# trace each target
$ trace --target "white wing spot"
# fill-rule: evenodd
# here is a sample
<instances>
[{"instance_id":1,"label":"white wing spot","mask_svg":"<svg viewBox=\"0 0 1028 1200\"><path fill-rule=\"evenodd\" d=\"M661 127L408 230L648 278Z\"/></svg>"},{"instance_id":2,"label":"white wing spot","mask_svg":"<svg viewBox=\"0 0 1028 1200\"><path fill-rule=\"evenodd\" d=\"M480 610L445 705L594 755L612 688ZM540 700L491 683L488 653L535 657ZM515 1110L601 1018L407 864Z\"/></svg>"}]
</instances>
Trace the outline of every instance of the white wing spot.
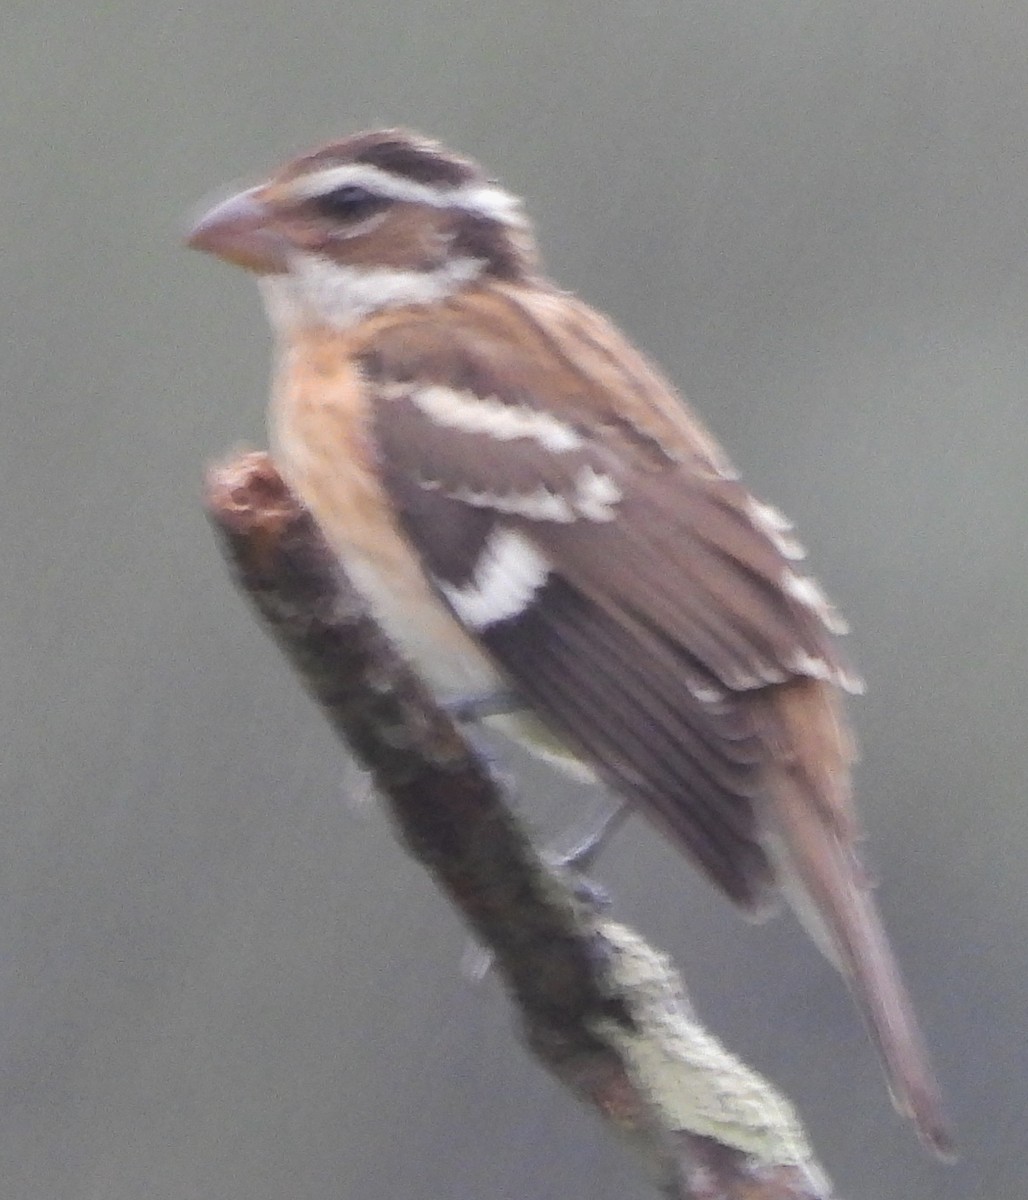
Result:
<instances>
[{"instance_id":1,"label":"white wing spot","mask_svg":"<svg viewBox=\"0 0 1028 1200\"><path fill-rule=\"evenodd\" d=\"M817 581L808 576L801 576L787 569L782 575L782 585L785 592L818 616L828 630L833 633L843 635L849 632L849 625L830 601Z\"/></svg>"},{"instance_id":2,"label":"white wing spot","mask_svg":"<svg viewBox=\"0 0 1028 1200\"><path fill-rule=\"evenodd\" d=\"M861 677L847 670L834 668L824 660L816 658L803 651L798 651L787 664L794 673L830 682L852 694L864 694L865 684Z\"/></svg>"},{"instance_id":3,"label":"white wing spot","mask_svg":"<svg viewBox=\"0 0 1028 1200\"><path fill-rule=\"evenodd\" d=\"M560 454L581 449L585 442L574 428L551 414L524 406L508 404L493 396L481 397L472 392L456 390L440 386L431 386L413 390L396 388L396 395L408 395L417 408L437 424L469 433L483 433L501 441L531 439L552 453Z\"/></svg>"},{"instance_id":4,"label":"white wing spot","mask_svg":"<svg viewBox=\"0 0 1028 1200\"><path fill-rule=\"evenodd\" d=\"M837 673L837 683L843 690L851 694L858 695L863 695L866 690L866 684L862 677L856 674L846 671L841 671Z\"/></svg>"},{"instance_id":5,"label":"white wing spot","mask_svg":"<svg viewBox=\"0 0 1028 1200\"><path fill-rule=\"evenodd\" d=\"M797 674L827 681L835 682L837 674L825 660L814 657L808 653L802 650L795 653L788 664L789 668Z\"/></svg>"},{"instance_id":6,"label":"white wing spot","mask_svg":"<svg viewBox=\"0 0 1028 1200\"><path fill-rule=\"evenodd\" d=\"M806 550L799 541L789 535L794 527L792 522L774 506L761 502L751 496L747 500L747 514L754 525L769 538L779 552L787 559L798 560L806 557Z\"/></svg>"},{"instance_id":7,"label":"white wing spot","mask_svg":"<svg viewBox=\"0 0 1028 1200\"><path fill-rule=\"evenodd\" d=\"M794 524L782 512L772 505L759 501L753 497L749 497L750 514L755 523L778 532L786 533L794 530Z\"/></svg>"},{"instance_id":8,"label":"white wing spot","mask_svg":"<svg viewBox=\"0 0 1028 1200\"><path fill-rule=\"evenodd\" d=\"M699 702L705 704L715 704L725 699L725 693L719 689L692 678L686 680L686 686L691 695Z\"/></svg>"},{"instance_id":9,"label":"white wing spot","mask_svg":"<svg viewBox=\"0 0 1028 1200\"><path fill-rule=\"evenodd\" d=\"M459 587L440 581L439 586L460 619L471 628L482 629L519 615L528 607L536 594L544 585L550 573L550 563L529 540L518 532L500 528L489 538L476 565L473 577L466 585Z\"/></svg>"},{"instance_id":10,"label":"white wing spot","mask_svg":"<svg viewBox=\"0 0 1028 1200\"><path fill-rule=\"evenodd\" d=\"M577 514L563 497L541 487L530 493L495 493L464 488L448 490L444 494L475 507L490 509L505 514L522 516L528 519L570 524L577 519Z\"/></svg>"},{"instance_id":11,"label":"white wing spot","mask_svg":"<svg viewBox=\"0 0 1028 1200\"><path fill-rule=\"evenodd\" d=\"M623 498L623 492L614 479L607 475L596 472L591 466L586 466L579 473L576 480L576 492L575 507L580 514L589 520L600 522L612 521L615 516L614 508Z\"/></svg>"},{"instance_id":12,"label":"white wing spot","mask_svg":"<svg viewBox=\"0 0 1028 1200\"><path fill-rule=\"evenodd\" d=\"M788 677L787 673L778 666L766 662L762 662L757 665L762 683L775 684L785 682Z\"/></svg>"},{"instance_id":13,"label":"white wing spot","mask_svg":"<svg viewBox=\"0 0 1028 1200\"><path fill-rule=\"evenodd\" d=\"M748 673L741 670L734 670L729 677L727 671L724 676L725 680L733 690L741 691L754 690L762 686L765 681L761 675Z\"/></svg>"},{"instance_id":14,"label":"white wing spot","mask_svg":"<svg viewBox=\"0 0 1028 1200\"><path fill-rule=\"evenodd\" d=\"M450 498L477 508L489 509L503 514L520 516L533 520L570 524L581 518L601 522L613 520L615 516L614 506L624 497L622 491L610 476L599 474L587 466L578 474L574 497L570 500L542 485L531 492L516 492L502 493L463 487L448 488L439 480L419 479L419 485L425 490L438 491Z\"/></svg>"}]
</instances>

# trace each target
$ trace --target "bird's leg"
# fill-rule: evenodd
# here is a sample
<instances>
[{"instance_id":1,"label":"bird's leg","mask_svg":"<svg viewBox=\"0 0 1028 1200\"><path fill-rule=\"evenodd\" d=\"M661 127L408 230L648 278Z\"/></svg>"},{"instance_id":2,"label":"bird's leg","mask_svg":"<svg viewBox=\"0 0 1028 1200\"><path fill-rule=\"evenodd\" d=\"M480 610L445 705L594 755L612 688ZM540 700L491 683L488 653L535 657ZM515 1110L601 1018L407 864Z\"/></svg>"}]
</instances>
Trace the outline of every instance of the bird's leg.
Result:
<instances>
[{"instance_id":1,"label":"bird's leg","mask_svg":"<svg viewBox=\"0 0 1028 1200\"><path fill-rule=\"evenodd\" d=\"M605 891L591 880L586 874L610 839L629 814L628 803L619 802L608 810L597 824L575 838L570 848L559 852L553 849L544 852L544 857L549 864L568 873L577 896L582 902L597 908L605 908L609 901ZM442 707L464 730L472 746L485 760L491 771L496 772L495 756L481 742L478 729L466 727L477 726L489 717L516 713L525 707L523 700L513 690L501 688L481 693L457 696L441 701ZM491 970L493 959L491 952L474 940L470 940L462 956L461 965L463 974L474 982L480 982Z\"/></svg>"},{"instance_id":2,"label":"bird's leg","mask_svg":"<svg viewBox=\"0 0 1028 1200\"><path fill-rule=\"evenodd\" d=\"M499 688L493 690L441 698L437 697L439 705L461 729L463 736L475 754L483 763L501 786L510 791L512 781L495 750L488 740L488 731L482 724L491 717L517 712L524 707L523 701L511 690Z\"/></svg>"},{"instance_id":3,"label":"bird's leg","mask_svg":"<svg viewBox=\"0 0 1028 1200\"><path fill-rule=\"evenodd\" d=\"M511 689L497 688L492 690L438 699L440 706L460 727L467 742L497 780L506 790L510 790L511 780L492 746L488 742L482 724L491 717L513 714L525 708L523 700Z\"/></svg>"},{"instance_id":4,"label":"bird's leg","mask_svg":"<svg viewBox=\"0 0 1028 1200\"><path fill-rule=\"evenodd\" d=\"M477 724L491 716L512 714L524 708L524 701L513 691L509 689L500 688L481 693L458 696L441 701L443 709L460 725Z\"/></svg>"},{"instance_id":5,"label":"bird's leg","mask_svg":"<svg viewBox=\"0 0 1028 1200\"><path fill-rule=\"evenodd\" d=\"M609 898L605 890L588 876L588 872L612 837L631 813L631 806L624 800L614 803L595 825L579 836L568 849L560 852L552 850L546 854L547 861L556 868L566 871L571 875L574 889L579 899L595 908L605 908L609 903Z\"/></svg>"},{"instance_id":6,"label":"bird's leg","mask_svg":"<svg viewBox=\"0 0 1028 1200\"><path fill-rule=\"evenodd\" d=\"M627 817L629 809L625 802L619 802L607 812L596 826L578 837L569 850L560 854L548 853L547 858L551 864L582 876L593 864L611 837ZM493 716L515 714L526 707L522 698L512 689L499 688L475 694L461 695L442 701L442 708L461 726L476 725Z\"/></svg>"},{"instance_id":7,"label":"bird's leg","mask_svg":"<svg viewBox=\"0 0 1028 1200\"><path fill-rule=\"evenodd\" d=\"M602 892L586 878L586 874L613 835L629 815L629 805L621 800L608 810L594 827L579 835L568 850L558 853L552 849L544 855L551 865L573 874L589 895L604 903ZM521 697L512 689L498 688L476 694L460 695L441 701L442 707L461 726L476 725L493 716L515 714L526 707ZM466 730L476 751L483 753L478 738L472 735L478 731ZM493 756L485 751L486 760L493 766Z\"/></svg>"},{"instance_id":8,"label":"bird's leg","mask_svg":"<svg viewBox=\"0 0 1028 1200\"><path fill-rule=\"evenodd\" d=\"M618 800L608 809L596 824L578 837L567 850L560 853L552 851L546 856L553 865L580 875L590 870L604 848L631 813L631 805L626 801Z\"/></svg>"},{"instance_id":9,"label":"bird's leg","mask_svg":"<svg viewBox=\"0 0 1028 1200\"><path fill-rule=\"evenodd\" d=\"M559 852L551 848L543 854L548 864L571 875L569 882L578 900L596 910L605 909L609 904L609 897L605 890L586 874L610 839L630 814L631 806L624 800L613 804L593 827L577 837L570 848ZM474 983L479 983L491 972L494 956L476 940L470 938L461 957L461 972Z\"/></svg>"}]
</instances>

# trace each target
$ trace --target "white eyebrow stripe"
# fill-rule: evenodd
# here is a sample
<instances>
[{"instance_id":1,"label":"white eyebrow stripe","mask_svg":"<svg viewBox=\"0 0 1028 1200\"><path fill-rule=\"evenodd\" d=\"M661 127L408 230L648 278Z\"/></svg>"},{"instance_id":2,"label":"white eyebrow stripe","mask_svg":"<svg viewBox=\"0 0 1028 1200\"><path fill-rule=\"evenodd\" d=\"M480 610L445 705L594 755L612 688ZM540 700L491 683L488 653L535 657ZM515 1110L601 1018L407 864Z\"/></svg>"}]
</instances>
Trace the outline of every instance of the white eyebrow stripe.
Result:
<instances>
[{"instance_id":1,"label":"white eyebrow stripe","mask_svg":"<svg viewBox=\"0 0 1028 1200\"><path fill-rule=\"evenodd\" d=\"M348 185L365 188L375 194L399 201L425 204L441 208L457 208L507 225L522 227L527 224L518 197L497 186L489 184L465 184L454 187L436 187L405 178L367 164L353 163L330 168L299 178L288 185L288 193L297 199L314 198Z\"/></svg>"}]
</instances>

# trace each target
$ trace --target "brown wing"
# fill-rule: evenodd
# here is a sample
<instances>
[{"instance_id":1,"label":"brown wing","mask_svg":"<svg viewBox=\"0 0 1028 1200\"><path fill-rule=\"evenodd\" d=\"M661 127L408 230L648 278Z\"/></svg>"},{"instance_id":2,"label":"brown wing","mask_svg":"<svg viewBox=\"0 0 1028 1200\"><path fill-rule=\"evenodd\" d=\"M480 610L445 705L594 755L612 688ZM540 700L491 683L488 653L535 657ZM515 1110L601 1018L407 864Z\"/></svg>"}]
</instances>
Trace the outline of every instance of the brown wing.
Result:
<instances>
[{"instance_id":1,"label":"brown wing","mask_svg":"<svg viewBox=\"0 0 1028 1200\"><path fill-rule=\"evenodd\" d=\"M813 583L796 574L786 555L795 551L778 520L743 489L715 444L633 349L596 315L561 295L529 297L512 289L495 288L453 301L440 321L393 315L374 324L362 353L363 373L374 392L373 429L384 484L427 570L463 620L459 600L473 595L491 548L505 533L525 540L545 563L545 576L517 611L477 623L476 633L526 698L618 791L634 801L683 845L733 899L758 910L774 881L755 804L768 756L768 717L755 697L765 685L796 677L852 682L826 627L837 619ZM825 797L833 822L851 825L844 787Z\"/></svg>"},{"instance_id":2,"label":"brown wing","mask_svg":"<svg viewBox=\"0 0 1028 1200\"><path fill-rule=\"evenodd\" d=\"M817 939L847 977L879 1048L896 1103L937 1153L948 1154L952 1142L917 1024L856 854L849 779L852 744L840 711L838 690L860 687L833 642L844 625L813 581L797 573L791 560L801 555L780 515L747 494L714 441L639 354L602 318L563 294L496 285L455 298L433 322L399 313L370 322L361 362L373 399L373 435L383 482L402 527L451 610L476 634L534 709L616 789L668 832L738 904L759 912L775 882L784 882Z\"/></svg>"}]
</instances>

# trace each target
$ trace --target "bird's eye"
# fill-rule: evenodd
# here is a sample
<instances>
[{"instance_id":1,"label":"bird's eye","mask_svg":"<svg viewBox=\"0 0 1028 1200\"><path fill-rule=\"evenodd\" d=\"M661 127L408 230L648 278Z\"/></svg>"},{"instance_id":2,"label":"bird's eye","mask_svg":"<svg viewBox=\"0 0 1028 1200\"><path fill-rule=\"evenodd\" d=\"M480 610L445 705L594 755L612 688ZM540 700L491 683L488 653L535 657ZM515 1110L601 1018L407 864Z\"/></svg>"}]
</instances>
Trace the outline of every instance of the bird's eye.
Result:
<instances>
[{"instance_id":1,"label":"bird's eye","mask_svg":"<svg viewBox=\"0 0 1028 1200\"><path fill-rule=\"evenodd\" d=\"M365 218L379 211L389 203L387 199L355 184L346 184L315 198L314 204L318 212L323 216L351 221Z\"/></svg>"}]
</instances>

